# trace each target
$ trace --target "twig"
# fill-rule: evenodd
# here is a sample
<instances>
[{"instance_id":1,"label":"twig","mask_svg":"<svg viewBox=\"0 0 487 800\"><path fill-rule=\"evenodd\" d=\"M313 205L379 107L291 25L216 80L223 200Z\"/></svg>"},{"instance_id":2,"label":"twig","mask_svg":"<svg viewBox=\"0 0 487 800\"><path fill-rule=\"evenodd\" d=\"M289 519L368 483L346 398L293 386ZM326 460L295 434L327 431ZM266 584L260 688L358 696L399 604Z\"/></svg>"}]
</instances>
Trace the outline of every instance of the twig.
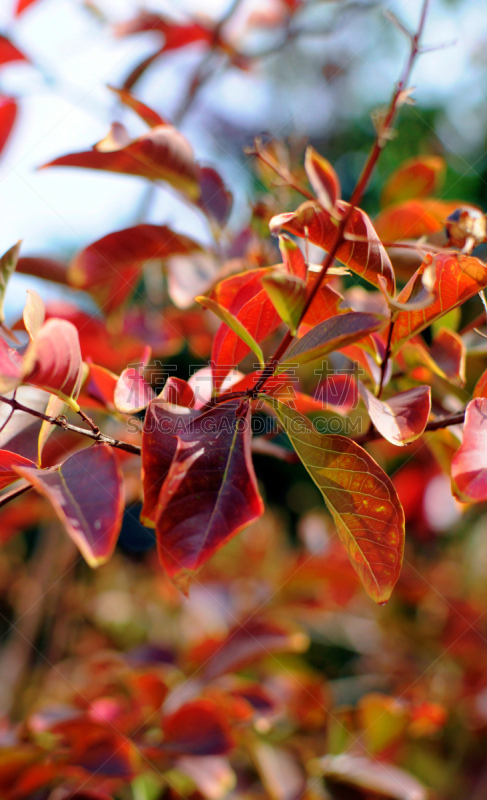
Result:
<instances>
[{"instance_id":1,"label":"twig","mask_svg":"<svg viewBox=\"0 0 487 800\"><path fill-rule=\"evenodd\" d=\"M381 364L380 371L380 377L377 395L378 398L380 398L382 393L385 376L390 356L391 356L391 348L392 336L394 328L395 320L392 312L389 324L386 344L386 348L384 354Z\"/></svg>"},{"instance_id":2,"label":"twig","mask_svg":"<svg viewBox=\"0 0 487 800\"><path fill-rule=\"evenodd\" d=\"M100 433L100 429L99 428L90 417L83 412L81 408L77 413L78 413L84 421L88 424L90 428L94 433L98 434Z\"/></svg>"},{"instance_id":3,"label":"twig","mask_svg":"<svg viewBox=\"0 0 487 800\"><path fill-rule=\"evenodd\" d=\"M270 168L282 179L285 184L292 188L303 196L312 201L316 200L315 196L299 183L294 178L288 168L281 165L275 160L270 158L262 152L260 140L255 140L253 148L249 148L245 151L246 155L253 156Z\"/></svg>"},{"instance_id":4,"label":"twig","mask_svg":"<svg viewBox=\"0 0 487 800\"><path fill-rule=\"evenodd\" d=\"M4 402L14 410L22 411L40 419L69 431L83 435L100 443L104 443L116 448L134 454L141 455L141 447L116 439L105 434L98 430L90 429L90 430L68 423L65 417L52 417L36 410L23 405L13 398L7 398L0 395L0 402Z\"/></svg>"},{"instance_id":5,"label":"twig","mask_svg":"<svg viewBox=\"0 0 487 800\"><path fill-rule=\"evenodd\" d=\"M430 0L423 0L422 8L417 32L411 39L411 50L403 74L398 83L393 94L388 110L378 132L372 149L352 194L348 208L338 225L334 241L323 263L321 272L308 297L301 314L297 328L300 325L320 288L328 270L333 263L338 250L344 239L345 230L354 210L359 204L364 194L381 153L388 139L388 135L399 107L402 95L409 82L413 67L420 50L420 41L424 27ZM255 387L255 391L260 391L272 375L282 355L286 352L294 337L288 330L273 356L267 362Z\"/></svg>"}]
</instances>

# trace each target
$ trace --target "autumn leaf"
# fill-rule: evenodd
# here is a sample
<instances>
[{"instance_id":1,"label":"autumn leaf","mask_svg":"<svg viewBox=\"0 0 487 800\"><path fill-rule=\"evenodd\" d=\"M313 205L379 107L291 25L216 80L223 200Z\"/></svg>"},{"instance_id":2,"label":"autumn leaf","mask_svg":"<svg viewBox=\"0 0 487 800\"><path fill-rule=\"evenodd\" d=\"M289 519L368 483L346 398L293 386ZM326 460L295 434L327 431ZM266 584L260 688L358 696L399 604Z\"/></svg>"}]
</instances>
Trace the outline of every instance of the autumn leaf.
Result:
<instances>
[{"instance_id":1,"label":"autumn leaf","mask_svg":"<svg viewBox=\"0 0 487 800\"><path fill-rule=\"evenodd\" d=\"M394 294L395 280L390 260L368 216L360 208L354 208L344 232L345 239L338 247L336 258L343 264L369 282L378 285L377 276L382 275L386 280L389 293ZM277 234L283 229L301 238L307 238L312 243L328 251L335 241L337 232L337 221L330 213L313 202L305 202L294 213L284 213L272 218L269 224L272 233ZM336 201L336 213L343 215L349 211L349 205L343 201Z\"/></svg>"},{"instance_id":2,"label":"autumn leaf","mask_svg":"<svg viewBox=\"0 0 487 800\"><path fill-rule=\"evenodd\" d=\"M158 113L136 98L131 92L124 88L118 89L110 85L107 87L118 96L120 102L132 109L144 122L151 127L168 124L167 120L163 119Z\"/></svg>"},{"instance_id":3,"label":"autumn leaf","mask_svg":"<svg viewBox=\"0 0 487 800\"><path fill-rule=\"evenodd\" d=\"M200 196L198 201L198 205L211 221L217 224L218 228L223 228L226 224L231 213L233 202L233 196L226 186L223 180L217 171L210 167L201 167L199 175Z\"/></svg>"},{"instance_id":4,"label":"autumn leaf","mask_svg":"<svg viewBox=\"0 0 487 800\"><path fill-rule=\"evenodd\" d=\"M332 165L324 158L310 145L306 148L305 159L305 168L307 176L319 202L327 212L332 212L337 202L341 196L341 189L339 179Z\"/></svg>"},{"instance_id":5,"label":"autumn leaf","mask_svg":"<svg viewBox=\"0 0 487 800\"><path fill-rule=\"evenodd\" d=\"M18 2L15 11L15 15L18 16L22 13L28 8L34 4L38 0L18 0Z\"/></svg>"},{"instance_id":6,"label":"autumn leaf","mask_svg":"<svg viewBox=\"0 0 487 800\"><path fill-rule=\"evenodd\" d=\"M402 164L394 171L385 184L381 196L381 204L386 206L392 203L403 202L410 199L428 197L441 189L446 173L446 164L443 158L439 156L423 156L408 160Z\"/></svg>"},{"instance_id":7,"label":"autumn leaf","mask_svg":"<svg viewBox=\"0 0 487 800\"><path fill-rule=\"evenodd\" d=\"M160 746L161 750L176 755L188 754L199 756L223 754L230 752L235 746L229 725L223 713L215 703L207 699L201 699L186 703L171 715L162 718L163 741Z\"/></svg>"},{"instance_id":8,"label":"autumn leaf","mask_svg":"<svg viewBox=\"0 0 487 800\"><path fill-rule=\"evenodd\" d=\"M302 252L296 243L288 235L282 234L279 237L279 247L285 269L289 274L306 281L307 273L307 266Z\"/></svg>"},{"instance_id":9,"label":"autumn leaf","mask_svg":"<svg viewBox=\"0 0 487 800\"><path fill-rule=\"evenodd\" d=\"M141 363L134 367L129 367L123 371L117 380L114 390L113 399L113 403L117 411L126 414L134 414L146 408L151 400L155 398L155 393L151 387L146 381L143 374L143 369L145 365L145 358Z\"/></svg>"},{"instance_id":10,"label":"autumn leaf","mask_svg":"<svg viewBox=\"0 0 487 800\"><path fill-rule=\"evenodd\" d=\"M385 400L381 400L374 396L363 384L359 382L359 388L361 395L371 419L376 428L387 441L399 446L403 446L413 441L423 434L431 409L431 390L429 386L420 386L400 393Z\"/></svg>"},{"instance_id":11,"label":"autumn leaf","mask_svg":"<svg viewBox=\"0 0 487 800\"><path fill-rule=\"evenodd\" d=\"M21 381L22 375L23 360L21 355L13 348L9 346L5 340L0 335L0 392L4 393L11 391L17 387Z\"/></svg>"},{"instance_id":12,"label":"autumn leaf","mask_svg":"<svg viewBox=\"0 0 487 800\"><path fill-rule=\"evenodd\" d=\"M193 574L229 539L263 514L263 504L258 491L250 453L250 404L240 407L233 403L228 403L221 407L217 407L195 418L177 436L177 450L157 500L156 521L156 533L159 557L169 576L181 589L186 590Z\"/></svg>"},{"instance_id":13,"label":"autumn leaf","mask_svg":"<svg viewBox=\"0 0 487 800\"><path fill-rule=\"evenodd\" d=\"M30 340L34 340L37 336L43 325L45 320L45 310L44 303L36 291L28 289L27 292L27 299L23 314L23 320L26 330L29 335Z\"/></svg>"},{"instance_id":14,"label":"autumn leaf","mask_svg":"<svg viewBox=\"0 0 487 800\"><path fill-rule=\"evenodd\" d=\"M331 755L321 758L320 763L324 776L334 784L355 787L369 795L377 795L392 800L427 800L428 794L426 788L414 777L404 770L387 763L385 763L362 756L355 756L344 753L339 755Z\"/></svg>"},{"instance_id":15,"label":"autumn leaf","mask_svg":"<svg viewBox=\"0 0 487 800\"><path fill-rule=\"evenodd\" d=\"M432 358L449 380L463 386L466 379L465 373L466 361L466 346L459 334L447 328L441 328L434 337L430 351Z\"/></svg>"},{"instance_id":16,"label":"autumn leaf","mask_svg":"<svg viewBox=\"0 0 487 800\"><path fill-rule=\"evenodd\" d=\"M466 409L463 437L461 445L453 457L451 465L452 493L460 500L465 503L472 503L483 502L487 500L487 399L479 397L469 402Z\"/></svg>"},{"instance_id":17,"label":"autumn leaf","mask_svg":"<svg viewBox=\"0 0 487 800\"><path fill-rule=\"evenodd\" d=\"M381 315L362 312L349 312L328 319L313 328L301 338L297 340L286 354L284 359L281 363L280 368L284 369L291 364L305 364L321 358L332 352L362 339L372 332L377 330L384 325L384 319Z\"/></svg>"},{"instance_id":18,"label":"autumn leaf","mask_svg":"<svg viewBox=\"0 0 487 800\"><path fill-rule=\"evenodd\" d=\"M91 244L75 256L70 265L68 275L70 283L75 286L90 291L107 313L119 306L134 290L139 281L143 265L150 260L164 261L171 255L188 253L199 250L200 246L193 240L181 234L176 233L166 226L143 224L111 233Z\"/></svg>"},{"instance_id":19,"label":"autumn leaf","mask_svg":"<svg viewBox=\"0 0 487 800\"><path fill-rule=\"evenodd\" d=\"M280 317L289 328L292 335L295 337L306 299L306 284L304 280L294 275L287 274L283 271L279 269L275 269L263 276L262 280L262 284Z\"/></svg>"},{"instance_id":20,"label":"autumn leaf","mask_svg":"<svg viewBox=\"0 0 487 800\"><path fill-rule=\"evenodd\" d=\"M398 302L407 302L419 275L423 274L426 269L433 265L435 272L435 280L434 289L438 298L430 305L420 310L406 311L400 312L395 321L391 342L393 353L397 352L403 343L452 309L460 305L480 291L483 287L487 286L487 268L479 259L458 253L448 254L427 255L421 266L399 294L397 298Z\"/></svg>"},{"instance_id":21,"label":"autumn leaf","mask_svg":"<svg viewBox=\"0 0 487 800\"><path fill-rule=\"evenodd\" d=\"M200 194L199 181L199 169L194 159L192 148L187 139L172 125L158 125L132 141L124 127L116 123L107 137L95 145L92 150L62 156L44 165L43 168L58 166L75 167L107 171L143 177L155 181L164 181L185 194L192 200L197 200Z\"/></svg>"},{"instance_id":22,"label":"autumn leaf","mask_svg":"<svg viewBox=\"0 0 487 800\"><path fill-rule=\"evenodd\" d=\"M72 454L60 466L41 470L22 466L16 467L17 473L28 482L51 503L61 522L87 562L92 567L96 567L108 561L112 554L116 544L121 525L124 506L124 489L123 480L115 454L110 446L103 444L97 444Z\"/></svg>"},{"instance_id":23,"label":"autumn leaf","mask_svg":"<svg viewBox=\"0 0 487 800\"><path fill-rule=\"evenodd\" d=\"M272 399L267 399L277 412L282 425L299 457L323 495L326 504L336 524L339 536L346 548L352 564L371 598L379 604L387 601L400 574L404 548L404 514L395 489L389 478L367 452L351 439L340 435L318 433L309 420L286 406Z\"/></svg>"},{"instance_id":24,"label":"autumn leaf","mask_svg":"<svg viewBox=\"0 0 487 800\"><path fill-rule=\"evenodd\" d=\"M155 527L158 498L176 452L177 444L176 435L183 430L187 424L197 416L199 412L194 409L172 406L159 397L150 402L145 417L142 438L142 476L144 501L140 516L142 523L150 527Z\"/></svg>"},{"instance_id":25,"label":"autumn leaf","mask_svg":"<svg viewBox=\"0 0 487 800\"><path fill-rule=\"evenodd\" d=\"M19 480L19 475L15 468L18 467L36 467L34 462L16 453L10 452L7 450L0 450L0 490L2 490L11 484Z\"/></svg>"},{"instance_id":26,"label":"autumn leaf","mask_svg":"<svg viewBox=\"0 0 487 800\"><path fill-rule=\"evenodd\" d=\"M28 61L25 55L8 39L4 36L0 35L0 65L16 61Z\"/></svg>"},{"instance_id":27,"label":"autumn leaf","mask_svg":"<svg viewBox=\"0 0 487 800\"><path fill-rule=\"evenodd\" d=\"M23 381L37 386L58 395L76 411L80 408L76 401L81 387L82 369L82 359L78 332L74 325L66 320L52 318L43 324L36 336L35 340L31 341L26 351L23 366Z\"/></svg>"},{"instance_id":28,"label":"autumn leaf","mask_svg":"<svg viewBox=\"0 0 487 800\"><path fill-rule=\"evenodd\" d=\"M384 209L374 220L375 231L383 242L395 242L405 239L416 239L443 230L446 219L459 205L458 201L443 201L432 198L425 199L413 199Z\"/></svg>"},{"instance_id":29,"label":"autumn leaf","mask_svg":"<svg viewBox=\"0 0 487 800\"><path fill-rule=\"evenodd\" d=\"M0 152L1 154L8 140L15 122L17 111L17 104L13 99L0 94Z\"/></svg>"}]
</instances>

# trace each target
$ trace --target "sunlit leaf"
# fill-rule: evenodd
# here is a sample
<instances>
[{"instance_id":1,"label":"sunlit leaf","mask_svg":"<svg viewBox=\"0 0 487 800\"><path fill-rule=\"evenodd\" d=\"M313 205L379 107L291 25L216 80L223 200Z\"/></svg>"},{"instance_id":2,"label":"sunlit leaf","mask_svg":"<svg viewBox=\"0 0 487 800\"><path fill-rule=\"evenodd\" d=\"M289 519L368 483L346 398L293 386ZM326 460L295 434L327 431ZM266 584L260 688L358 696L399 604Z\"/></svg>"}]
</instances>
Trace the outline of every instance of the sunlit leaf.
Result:
<instances>
[{"instance_id":1,"label":"sunlit leaf","mask_svg":"<svg viewBox=\"0 0 487 800\"><path fill-rule=\"evenodd\" d=\"M254 352L258 359L260 364L264 365L264 359L262 351L250 332L240 321L240 320L224 307L209 297L201 296L196 298L196 301L200 303L203 307L211 311L220 319Z\"/></svg>"},{"instance_id":2,"label":"sunlit leaf","mask_svg":"<svg viewBox=\"0 0 487 800\"><path fill-rule=\"evenodd\" d=\"M8 282L11 275L15 270L17 263L21 242L19 242L9 249L0 259L0 325L4 322L5 318L4 307L5 294L7 289Z\"/></svg>"},{"instance_id":3,"label":"sunlit leaf","mask_svg":"<svg viewBox=\"0 0 487 800\"><path fill-rule=\"evenodd\" d=\"M417 311L430 307L437 298L437 294L434 290L435 281L436 279L434 267L431 265L423 272L419 272L415 273L414 280L411 287L411 291L406 302L402 302L389 296L384 279L379 275L379 286L382 291L390 311L394 314L399 311Z\"/></svg>"},{"instance_id":4,"label":"sunlit leaf","mask_svg":"<svg viewBox=\"0 0 487 800\"><path fill-rule=\"evenodd\" d=\"M397 168L385 183L382 193L381 200L382 204L386 206L393 202L398 203L414 198L428 197L441 189L446 173L446 164L443 158L439 156L423 156L406 161Z\"/></svg>"},{"instance_id":5,"label":"sunlit leaf","mask_svg":"<svg viewBox=\"0 0 487 800\"><path fill-rule=\"evenodd\" d=\"M392 346L394 354L405 341L428 326L436 319L475 295L487 284L487 269L481 261L473 257L457 253L453 254L439 254L435 256L427 255L421 266L398 295L397 300L402 303L406 303L419 276L432 265L435 270L435 280L434 289L437 295L435 302L421 310L400 312L396 318L392 338Z\"/></svg>"},{"instance_id":6,"label":"sunlit leaf","mask_svg":"<svg viewBox=\"0 0 487 800\"><path fill-rule=\"evenodd\" d=\"M367 752L373 755L380 753L392 744L398 741L405 733L410 720L410 715L407 705L396 698L374 692L365 695L360 699L358 707L360 721Z\"/></svg>"},{"instance_id":7,"label":"sunlit leaf","mask_svg":"<svg viewBox=\"0 0 487 800\"><path fill-rule=\"evenodd\" d=\"M274 800L294 800L305 793L306 785L306 775L295 754L283 748L263 742L257 742L253 750L253 756L264 787L268 796Z\"/></svg>"},{"instance_id":8,"label":"sunlit leaf","mask_svg":"<svg viewBox=\"0 0 487 800\"><path fill-rule=\"evenodd\" d=\"M36 338L44 323L45 319L45 309L43 301L37 293L33 290L29 289L27 292L27 299L23 314L23 319L26 331L27 331L31 340Z\"/></svg>"},{"instance_id":9,"label":"sunlit leaf","mask_svg":"<svg viewBox=\"0 0 487 800\"><path fill-rule=\"evenodd\" d=\"M268 399L276 410L283 427L299 457L323 495L326 504L335 522L339 535L347 550L352 564L357 572L368 594L379 604L388 601L401 569L404 546L404 514L395 489L389 478L367 452L352 440L344 436L318 433L309 420L286 406L274 400Z\"/></svg>"},{"instance_id":10,"label":"sunlit leaf","mask_svg":"<svg viewBox=\"0 0 487 800\"><path fill-rule=\"evenodd\" d=\"M294 275L287 274L279 268L265 274L262 279L262 285L267 292L276 310L283 321L290 329L293 336L296 334L297 329L305 303L306 297L306 284L304 280Z\"/></svg>"},{"instance_id":11,"label":"sunlit leaf","mask_svg":"<svg viewBox=\"0 0 487 800\"><path fill-rule=\"evenodd\" d=\"M62 156L44 165L43 168L56 166L75 167L107 171L139 176L156 181L165 181L194 200L200 196L199 179L199 170L194 158L192 148L188 141L177 129L170 125L158 125L133 141L122 126L113 127L110 135L94 146L92 150Z\"/></svg>"},{"instance_id":12,"label":"sunlit leaf","mask_svg":"<svg viewBox=\"0 0 487 800\"><path fill-rule=\"evenodd\" d=\"M330 212L333 210L341 195L341 189L338 177L332 165L324 158L310 145L306 148L305 159L305 168L308 178L316 196L323 208Z\"/></svg>"},{"instance_id":13,"label":"sunlit leaf","mask_svg":"<svg viewBox=\"0 0 487 800\"><path fill-rule=\"evenodd\" d=\"M20 382L22 377L22 357L15 349L9 346L5 340L0 335L0 392L6 393L16 388Z\"/></svg>"},{"instance_id":14,"label":"sunlit leaf","mask_svg":"<svg viewBox=\"0 0 487 800\"><path fill-rule=\"evenodd\" d=\"M143 410L155 396L155 392L147 382L144 377L144 370L150 358L150 348L146 348L145 352L140 363L124 370L118 378L114 389L113 402L115 407L119 412L127 414L132 414Z\"/></svg>"},{"instance_id":15,"label":"sunlit leaf","mask_svg":"<svg viewBox=\"0 0 487 800\"><path fill-rule=\"evenodd\" d=\"M213 755L209 756L188 756L180 757L177 762L177 769L190 777L200 793L208 800L223 800L235 789L237 778L227 758Z\"/></svg>"},{"instance_id":16,"label":"sunlit leaf","mask_svg":"<svg viewBox=\"0 0 487 800\"><path fill-rule=\"evenodd\" d=\"M17 467L18 474L29 482L42 495L51 503L56 513L83 556L91 567L96 567L108 561L114 550L121 526L124 503L124 488L123 481L116 457L111 447L104 444L98 444L75 453L66 459L61 466L43 470L24 467Z\"/></svg>"},{"instance_id":17,"label":"sunlit leaf","mask_svg":"<svg viewBox=\"0 0 487 800\"><path fill-rule=\"evenodd\" d=\"M15 11L15 15L18 16L24 11L36 2L38 1L36 0L18 0L17 5Z\"/></svg>"},{"instance_id":18,"label":"sunlit leaf","mask_svg":"<svg viewBox=\"0 0 487 800\"><path fill-rule=\"evenodd\" d=\"M279 246L284 266L288 273L304 280L306 280L307 272L307 266L302 252L298 245L288 236L283 234L279 236Z\"/></svg>"},{"instance_id":19,"label":"sunlit leaf","mask_svg":"<svg viewBox=\"0 0 487 800\"><path fill-rule=\"evenodd\" d=\"M57 394L61 397L76 411L79 407L76 401L81 386L82 368L82 360L78 332L72 323L65 320L53 318L44 323L37 335L35 340L30 343L27 349L23 365L23 378L24 382L33 384L49 392Z\"/></svg>"},{"instance_id":20,"label":"sunlit leaf","mask_svg":"<svg viewBox=\"0 0 487 800\"><path fill-rule=\"evenodd\" d=\"M345 230L345 236L349 235L338 248L336 258L346 266L366 280L377 285L377 276L382 275L386 280L389 293L394 294L395 280L390 260L368 216L360 208L354 208ZM329 250L335 241L337 230L337 223L330 213L313 202L306 202L293 213L287 213L276 216L269 222L271 230L275 235L283 229L302 238L307 238L312 243L321 247L325 250ZM339 200L336 205L339 214L348 212L349 204Z\"/></svg>"},{"instance_id":21,"label":"sunlit leaf","mask_svg":"<svg viewBox=\"0 0 487 800\"><path fill-rule=\"evenodd\" d=\"M63 414L66 408L65 402L59 397L55 395L50 395L48 403L45 411L45 415L55 418ZM38 439L38 464L42 465L42 454L46 441L54 430L54 426L44 419L40 428Z\"/></svg>"},{"instance_id":22,"label":"sunlit leaf","mask_svg":"<svg viewBox=\"0 0 487 800\"><path fill-rule=\"evenodd\" d=\"M487 397L487 368L482 374L478 380L474 388L473 394L473 398L482 398Z\"/></svg>"},{"instance_id":23,"label":"sunlit leaf","mask_svg":"<svg viewBox=\"0 0 487 800\"><path fill-rule=\"evenodd\" d=\"M430 198L409 200L385 209L374 219L374 227L380 239L386 242L395 242L405 239L416 239L443 230L446 219L458 206L458 202L446 201Z\"/></svg>"},{"instance_id":24,"label":"sunlit leaf","mask_svg":"<svg viewBox=\"0 0 487 800\"><path fill-rule=\"evenodd\" d=\"M263 514L263 504L258 491L250 453L250 409L248 405L240 407L232 402L221 407L217 407L194 419L184 430L177 434L177 450L158 498L156 517L156 534L160 560L170 577L181 588L186 589L193 575L216 551L241 530Z\"/></svg>"},{"instance_id":25,"label":"sunlit leaf","mask_svg":"<svg viewBox=\"0 0 487 800\"><path fill-rule=\"evenodd\" d=\"M165 383L160 396L163 401L169 404L190 408L194 407L196 399L193 389L185 380L176 377L170 376Z\"/></svg>"},{"instance_id":26,"label":"sunlit leaf","mask_svg":"<svg viewBox=\"0 0 487 800\"><path fill-rule=\"evenodd\" d=\"M431 388L427 386L420 386L400 393L385 400L381 400L374 396L363 384L359 383L360 392L371 419L376 428L387 441L399 446L405 445L415 440L423 433L428 420L431 408Z\"/></svg>"},{"instance_id":27,"label":"sunlit leaf","mask_svg":"<svg viewBox=\"0 0 487 800\"><path fill-rule=\"evenodd\" d=\"M451 469L452 491L459 500L472 503L483 502L487 500L487 398L476 398L469 403L466 408L464 430L462 443L452 459Z\"/></svg>"},{"instance_id":28,"label":"sunlit leaf","mask_svg":"<svg viewBox=\"0 0 487 800\"><path fill-rule=\"evenodd\" d=\"M384 318L380 315L361 312L348 312L328 319L313 328L294 344L286 354L281 366L285 369L287 364L305 364L321 358L330 353L352 343L360 340L372 332L377 330L384 325Z\"/></svg>"}]
</instances>

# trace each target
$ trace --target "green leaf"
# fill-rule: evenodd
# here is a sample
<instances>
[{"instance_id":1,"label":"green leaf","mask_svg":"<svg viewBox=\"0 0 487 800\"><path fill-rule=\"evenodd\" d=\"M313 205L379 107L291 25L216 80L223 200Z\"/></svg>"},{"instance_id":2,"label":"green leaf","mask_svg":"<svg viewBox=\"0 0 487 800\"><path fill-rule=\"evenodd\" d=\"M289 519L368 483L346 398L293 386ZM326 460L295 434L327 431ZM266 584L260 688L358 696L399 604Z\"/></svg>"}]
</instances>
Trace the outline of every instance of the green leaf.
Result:
<instances>
[{"instance_id":1,"label":"green leaf","mask_svg":"<svg viewBox=\"0 0 487 800\"><path fill-rule=\"evenodd\" d=\"M264 275L262 279L262 284L277 312L285 324L288 325L293 336L296 335L297 327L299 323L306 299L306 284L304 280L294 275L287 274L279 270L275 270Z\"/></svg>"},{"instance_id":2,"label":"green leaf","mask_svg":"<svg viewBox=\"0 0 487 800\"><path fill-rule=\"evenodd\" d=\"M387 601L400 574L404 548L404 513L395 489L388 476L366 451L350 438L334 434L320 434L307 418L276 400L266 397L266 401L272 405L299 458L320 490L337 527L337 531L368 594L376 602L381 604Z\"/></svg>"},{"instance_id":3,"label":"green leaf","mask_svg":"<svg viewBox=\"0 0 487 800\"><path fill-rule=\"evenodd\" d=\"M206 296L199 296L194 299L205 308L211 311L217 316L242 339L255 354L257 357L261 366L264 366L264 358L262 350L253 337L237 318L237 317L216 301Z\"/></svg>"},{"instance_id":4,"label":"green leaf","mask_svg":"<svg viewBox=\"0 0 487 800\"><path fill-rule=\"evenodd\" d=\"M4 301L9 278L16 268L18 259L21 242L19 241L4 254L0 259L0 324L4 322L5 318L4 309Z\"/></svg>"}]
</instances>

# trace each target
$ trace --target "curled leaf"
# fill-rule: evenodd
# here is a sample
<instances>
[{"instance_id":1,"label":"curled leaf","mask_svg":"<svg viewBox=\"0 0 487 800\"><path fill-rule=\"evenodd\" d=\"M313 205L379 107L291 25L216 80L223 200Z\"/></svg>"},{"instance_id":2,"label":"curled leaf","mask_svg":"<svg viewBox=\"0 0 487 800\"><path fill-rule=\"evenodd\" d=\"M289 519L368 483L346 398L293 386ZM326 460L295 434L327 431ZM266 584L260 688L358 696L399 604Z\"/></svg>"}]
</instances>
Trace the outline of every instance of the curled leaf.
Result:
<instances>
[{"instance_id":1,"label":"curled leaf","mask_svg":"<svg viewBox=\"0 0 487 800\"><path fill-rule=\"evenodd\" d=\"M209 297L201 296L194 299L205 308L213 312L218 317L254 352L260 363L263 367L264 361L262 350L248 329L240 322L239 318L235 316L223 306Z\"/></svg>"},{"instance_id":2,"label":"curled leaf","mask_svg":"<svg viewBox=\"0 0 487 800\"><path fill-rule=\"evenodd\" d=\"M400 393L384 401L377 399L364 385L359 382L359 390L369 413L371 419L377 429L385 439L393 444L400 446L406 445L421 436L427 424L431 408L431 390L429 386L420 386Z\"/></svg>"},{"instance_id":3,"label":"curled leaf","mask_svg":"<svg viewBox=\"0 0 487 800\"><path fill-rule=\"evenodd\" d=\"M310 145L306 148L305 159L305 169L309 180L319 202L327 211L332 212L341 195L341 189L338 177L332 165L324 158Z\"/></svg>"},{"instance_id":4,"label":"curled leaf","mask_svg":"<svg viewBox=\"0 0 487 800\"><path fill-rule=\"evenodd\" d=\"M467 503L483 502L487 500L487 398L475 398L466 407L463 440L459 448L453 457L451 465L452 492L461 501Z\"/></svg>"},{"instance_id":5,"label":"curled leaf","mask_svg":"<svg viewBox=\"0 0 487 800\"><path fill-rule=\"evenodd\" d=\"M121 526L124 503L123 481L116 457L111 447L104 444L98 444L75 453L59 466L43 470L17 466L17 473L26 480L51 503L56 513L83 556L90 566L96 567L108 561L114 550ZM101 481L99 475L103 476Z\"/></svg>"},{"instance_id":6,"label":"curled leaf","mask_svg":"<svg viewBox=\"0 0 487 800\"><path fill-rule=\"evenodd\" d=\"M45 309L43 301L37 293L33 290L27 290L27 301L23 313L23 319L26 330L28 333L31 340L34 340L37 336L45 320Z\"/></svg>"},{"instance_id":7,"label":"curled leaf","mask_svg":"<svg viewBox=\"0 0 487 800\"><path fill-rule=\"evenodd\" d=\"M8 250L0 259L0 325L5 321L4 305L5 295L7 288L8 281L11 275L15 270L17 264L21 242L19 242Z\"/></svg>"},{"instance_id":8,"label":"curled leaf","mask_svg":"<svg viewBox=\"0 0 487 800\"><path fill-rule=\"evenodd\" d=\"M304 280L294 275L287 274L281 270L276 269L265 274L262 279L262 285L267 292L276 310L283 321L289 328L293 337L296 333L306 299L306 284Z\"/></svg>"},{"instance_id":9,"label":"curled leaf","mask_svg":"<svg viewBox=\"0 0 487 800\"><path fill-rule=\"evenodd\" d=\"M82 360L78 332L74 325L66 320L52 318L45 322L38 332L35 340L31 341L27 349L23 364L23 381L37 386L50 392L58 395L76 411L80 408L76 401L81 387L82 369Z\"/></svg>"},{"instance_id":10,"label":"curled leaf","mask_svg":"<svg viewBox=\"0 0 487 800\"><path fill-rule=\"evenodd\" d=\"M313 328L300 339L296 341L289 351L285 354L285 359L281 365L284 370L288 364L305 364L321 358L334 351L360 340L383 326L385 320L381 315L362 312L348 312L326 320Z\"/></svg>"}]
</instances>

